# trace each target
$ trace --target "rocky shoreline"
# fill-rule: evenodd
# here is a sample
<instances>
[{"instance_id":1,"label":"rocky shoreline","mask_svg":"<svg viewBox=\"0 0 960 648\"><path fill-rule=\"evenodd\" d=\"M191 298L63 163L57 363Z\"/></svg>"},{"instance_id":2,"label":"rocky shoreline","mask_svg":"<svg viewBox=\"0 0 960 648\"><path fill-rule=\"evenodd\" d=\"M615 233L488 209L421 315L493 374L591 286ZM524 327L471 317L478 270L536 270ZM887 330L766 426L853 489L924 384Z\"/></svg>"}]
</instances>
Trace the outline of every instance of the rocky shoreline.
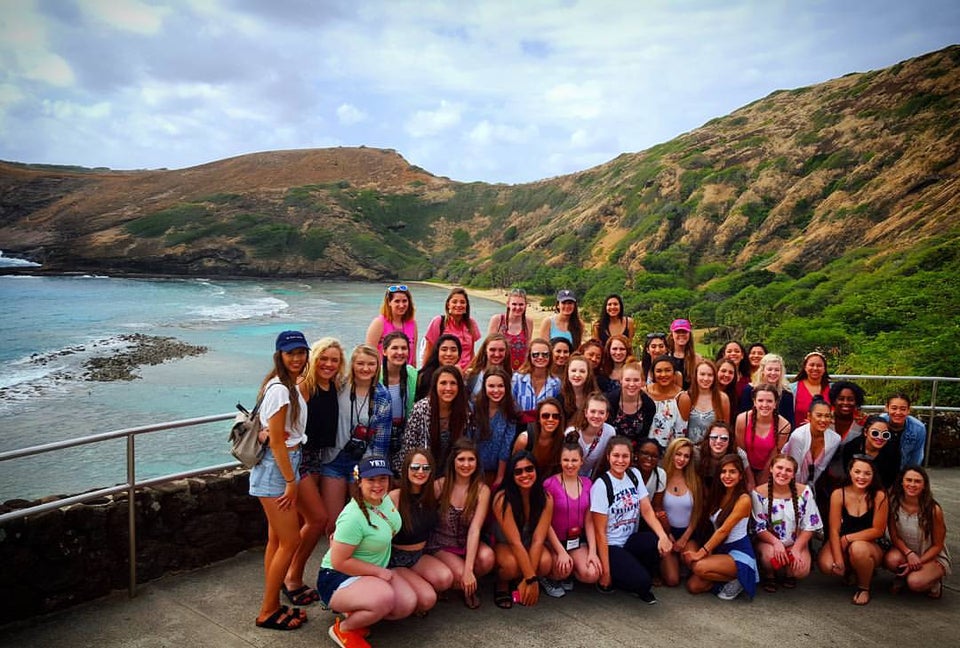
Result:
<instances>
[{"instance_id":1,"label":"rocky shoreline","mask_svg":"<svg viewBox=\"0 0 960 648\"><path fill-rule=\"evenodd\" d=\"M189 344L172 337L153 336L136 333L118 336L121 341L128 344L126 348L115 351L112 355L95 357L85 361L83 365L85 372L82 378L87 381L106 382L120 380L128 381L141 378L134 372L139 366L160 364L168 360L200 355L207 352L207 347Z\"/></svg>"}]
</instances>

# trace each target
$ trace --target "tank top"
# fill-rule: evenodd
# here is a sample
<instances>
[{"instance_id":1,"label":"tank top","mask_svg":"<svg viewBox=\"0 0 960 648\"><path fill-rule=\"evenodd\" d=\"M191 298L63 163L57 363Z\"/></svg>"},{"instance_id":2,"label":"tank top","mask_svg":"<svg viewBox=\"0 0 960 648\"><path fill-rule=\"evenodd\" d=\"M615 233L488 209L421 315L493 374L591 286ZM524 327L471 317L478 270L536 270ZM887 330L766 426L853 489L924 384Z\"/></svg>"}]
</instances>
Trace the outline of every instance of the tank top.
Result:
<instances>
[{"instance_id":1,"label":"tank top","mask_svg":"<svg viewBox=\"0 0 960 648\"><path fill-rule=\"evenodd\" d=\"M439 511L435 509L425 509L422 505L422 494L411 494L409 521L409 531L408 527L408 520L404 519L400 529L393 538L393 545L413 545L426 541L439 522Z\"/></svg>"},{"instance_id":2,"label":"tank top","mask_svg":"<svg viewBox=\"0 0 960 648\"><path fill-rule=\"evenodd\" d=\"M932 544L929 535L924 534L920 531L918 514L909 514L901 509L896 518L897 534L906 545L919 556L923 554ZM947 575L951 575L951 558L946 544L944 544L936 559L945 569Z\"/></svg>"},{"instance_id":3,"label":"tank top","mask_svg":"<svg viewBox=\"0 0 960 648\"><path fill-rule=\"evenodd\" d=\"M675 495L666 490L663 495L663 508L666 513L669 525L675 528L685 528L689 526L694 504L692 494L688 489L687 492L681 495Z\"/></svg>"},{"instance_id":4,"label":"tank top","mask_svg":"<svg viewBox=\"0 0 960 648\"><path fill-rule=\"evenodd\" d=\"M506 315L500 314L500 323L497 330L506 337L508 346L510 352L511 364L513 371L517 371L526 359L528 344L526 326L525 320L519 334L513 334L508 331L508 321Z\"/></svg>"},{"instance_id":5,"label":"tank top","mask_svg":"<svg viewBox=\"0 0 960 648\"><path fill-rule=\"evenodd\" d=\"M416 327L415 320L411 319L402 323L402 327L398 328L387 318L380 314L379 316L382 322L382 331L381 338L377 345L378 352L382 358L383 353L382 342L383 338L388 334L394 331L400 331L404 333L408 339L411 352L411 360L413 351L417 348L417 341L414 337L414 332Z\"/></svg>"},{"instance_id":6,"label":"tank top","mask_svg":"<svg viewBox=\"0 0 960 648\"><path fill-rule=\"evenodd\" d=\"M747 536L749 526L750 518L749 514L736 523L723 543L724 545L733 543ZM717 525L717 519L722 509L719 509L711 515L710 519L715 529L719 528Z\"/></svg>"},{"instance_id":7,"label":"tank top","mask_svg":"<svg viewBox=\"0 0 960 648\"><path fill-rule=\"evenodd\" d=\"M755 426L755 420L751 417L751 413L747 413L747 423L745 433L745 442L748 459L751 468L755 470L762 470L775 447L776 443L776 426L777 418L773 418L769 433L766 437L760 437L756 435Z\"/></svg>"},{"instance_id":8,"label":"tank top","mask_svg":"<svg viewBox=\"0 0 960 648\"><path fill-rule=\"evenodd\" d=\"M850 533L854 533L871 528L873 524L873 517L874 513L873 508L874 504L873 499L869 502L868 510L859 516L855 516L848 512L845 503L845 487L841 491L842 500L840 534L842 536Z\"/></svg>"},{"instance_id":9,"label":"tank top","mask_svg":"<svg viewBox=\"0 0 960 648\"><path fill-rule=\"evenodd\" d=\"M556 325L556 317L549 317L550 327L550 338L551 340L558 337L567 339L573 346L573 334L569 331L561 331Z\"/></svg>"},{"instance_id":10,"label":"tank top","mask_svg":"<svg viewBox=\"0 0 960 648\"><path fill-rule=\"evenodd\" d=\"M438 550L446 548L466 548L468 525L463 518L464 509L456 507L452 503L440 517L428 540L428 551L432 552Z\"/></svg>"},{"instance_id":11,"label":"tank top","mask_svg":"<svg viewBox=\"0 0 960 648\"><path fill-rule=\"evenodd\" d=\"M307 452L317 452L321 449L335 447L337 438L337 430L339 415L339 404L337 390L332 386L327 391L318 387L307 402L307 423L306 428L308 440L304 447Z\"/></svg>"},{"instance_id":12,"label":"tank top","mask_svg":"<svg viewBox=\"0 0 960 648\"><path fill-rule=\"evenodd\" d=\"M695 444L699 444L703 439L711 424L716 418L716 412L712 409L704 412L693 406L690 411L687 427L687 437Z\"/></svg>"}]
</instances>

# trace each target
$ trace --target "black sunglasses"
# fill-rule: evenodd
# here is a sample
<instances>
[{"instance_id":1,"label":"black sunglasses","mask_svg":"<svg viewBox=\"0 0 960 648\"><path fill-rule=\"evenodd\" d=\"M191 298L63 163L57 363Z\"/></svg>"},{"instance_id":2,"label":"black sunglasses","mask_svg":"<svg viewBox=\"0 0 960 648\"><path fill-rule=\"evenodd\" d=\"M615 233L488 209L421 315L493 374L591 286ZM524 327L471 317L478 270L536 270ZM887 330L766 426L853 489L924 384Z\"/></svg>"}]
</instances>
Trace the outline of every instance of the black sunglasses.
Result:
<instances>
[{"instance_id":1,"label":"black sunglasses","mask_svg":"<svg viewBox=\"0 0 960 648\"><path fill-rule=\"evenodd\" d=\"M654 332L652 333L648 333L646 336L646 340L650 340L658 338L662 338L666 339L667 335L666 333L658 332Z\"/></svg>"},{"instance_id":2,"label":"black sunglasses","mask_svg":"<svg viewBox=\"0 0 960 648\"><path fill-rule=\"evenodd\" d=\"M516 467L514 470L514 476L520 476L526 473L532 473L536 471L536 466L532 464L527 465L522 467Z\"/></svg>"}]
</instances>

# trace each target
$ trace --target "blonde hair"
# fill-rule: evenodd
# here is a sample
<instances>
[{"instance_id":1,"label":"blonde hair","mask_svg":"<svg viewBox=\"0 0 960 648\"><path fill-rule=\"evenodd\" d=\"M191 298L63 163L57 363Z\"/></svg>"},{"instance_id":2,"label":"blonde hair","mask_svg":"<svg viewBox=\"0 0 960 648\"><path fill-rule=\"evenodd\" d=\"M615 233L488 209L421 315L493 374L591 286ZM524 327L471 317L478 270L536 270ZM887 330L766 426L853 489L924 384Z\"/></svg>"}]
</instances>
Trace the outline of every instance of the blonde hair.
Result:
<instances>
[{"instance_id":1,"label":"blonde hair","mask_svg":"<svg viewBox=\"0 0 960 648\"><path fill-rule=\"evenodd\" d=\"M312 345L310 351L307 370L304 377L303 384L307 394L312 394L317 390L316 372L320 356L329 349L334 348L339 352L340 360L337 372L331 381L331 384L334 389L339 389L345 379L345 354L341 345L337 339L330 337L323 337Z\"/></svg>"},{"instance_id":2,"label":"blonde hair","mask_svg":"<svg viewBox=\"0 0 960 648\"><path fill-rule=\"evenodd\" d=\"M786 378L786 369L784 361L780 355L771 353L767 353L761 358L756 380L754 384L755 388L761 384L769 382L764 378L764 371L767 365L775 362L779 364L781 368L781 374L778 383L769 383L775 386L781 395L785 390L789 390L789 384Z\"/></svg>"}]
</instances>

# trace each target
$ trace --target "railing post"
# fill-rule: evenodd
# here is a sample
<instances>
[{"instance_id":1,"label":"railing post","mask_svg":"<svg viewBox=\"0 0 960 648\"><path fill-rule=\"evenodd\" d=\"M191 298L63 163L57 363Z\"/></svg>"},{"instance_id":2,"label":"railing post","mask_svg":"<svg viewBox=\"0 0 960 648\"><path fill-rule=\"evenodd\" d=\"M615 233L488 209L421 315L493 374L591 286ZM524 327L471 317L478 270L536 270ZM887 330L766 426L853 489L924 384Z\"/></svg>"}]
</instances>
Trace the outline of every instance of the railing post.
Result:
<instances>
[{"instance_id":1,"label":"railing post","mask_svg":"<svg viewBox=\"0 0 960 648\"><path fill-rule=\"evenodd\" d=\"M127 461L128 499L128 534L129 538L128 547L129 574L128 591L130 598L134 598L136 594L136 503L135 499L136 493L135 464L135 435L130 433L127 437Z\"/></svg>"},{"instance_id":2,"label":"railing post","mask_svg":"<svg viewBox=\"0 0 960 648\"><path fill-rule=\"evenodd\" d=\"M932 382L929 422L927 428L927 435L924 450L924 458L923 463L924 467L928 467L933 431L934 420L936 408L936 399L938 386L938 382L935 378Z\"/></svg>"}]
</instances>

